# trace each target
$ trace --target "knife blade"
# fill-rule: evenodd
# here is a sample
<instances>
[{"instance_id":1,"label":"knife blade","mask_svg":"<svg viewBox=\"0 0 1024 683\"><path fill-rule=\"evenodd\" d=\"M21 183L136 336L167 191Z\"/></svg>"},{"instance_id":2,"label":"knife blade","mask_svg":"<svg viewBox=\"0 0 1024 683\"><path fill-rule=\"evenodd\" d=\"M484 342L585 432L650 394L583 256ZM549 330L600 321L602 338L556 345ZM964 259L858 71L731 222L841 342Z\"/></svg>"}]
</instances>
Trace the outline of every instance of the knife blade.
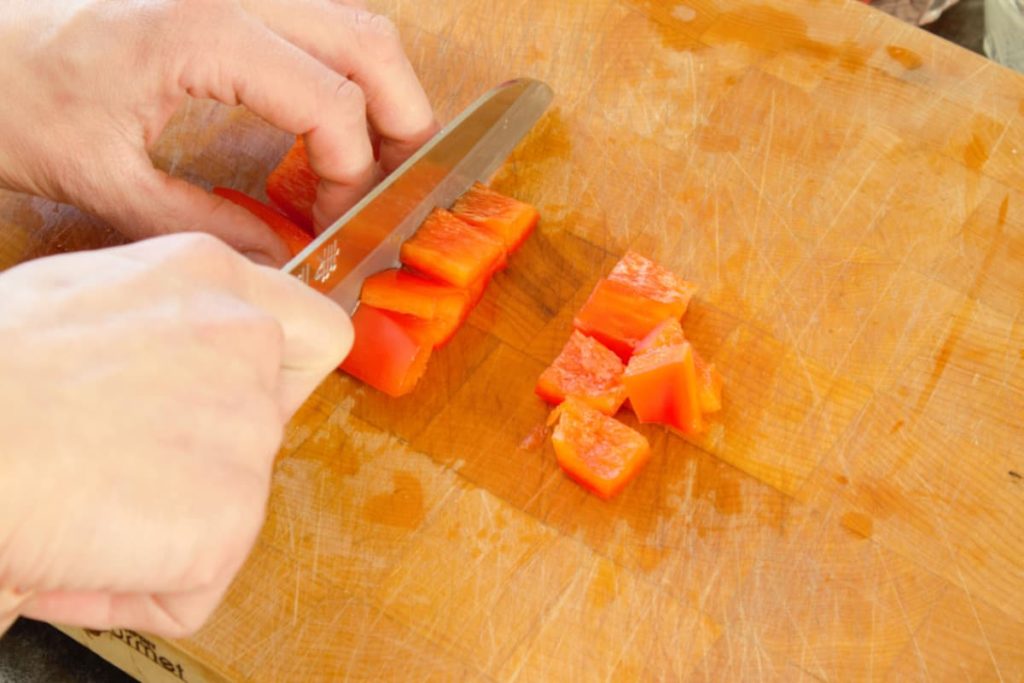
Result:
<instances>
[{"instance_id":1,"label":"knife blade","mask_svg":"<svg viewBox=\"0 0 1024 683\"><path fill-rule=\"evenodd\" d=\"M283 267L284 272L292 274L338 303L350 314L355 311L364 279L373 274L399 265L399 253L402 242L412 235L434 207L448 207L476 181L486 182L545 111L553 98L553 92L544 82L523 78L503 83L481 97L447 125L354 206Z\"/></svg>"}]
</instances>

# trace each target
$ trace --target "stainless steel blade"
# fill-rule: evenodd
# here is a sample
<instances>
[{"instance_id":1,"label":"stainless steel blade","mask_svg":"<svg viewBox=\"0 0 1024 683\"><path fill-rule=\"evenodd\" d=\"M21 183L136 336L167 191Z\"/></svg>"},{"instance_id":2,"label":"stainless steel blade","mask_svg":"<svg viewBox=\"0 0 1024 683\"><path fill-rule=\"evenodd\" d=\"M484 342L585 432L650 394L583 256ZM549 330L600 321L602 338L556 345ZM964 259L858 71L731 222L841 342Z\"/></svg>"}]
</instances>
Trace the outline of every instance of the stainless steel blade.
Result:
<instances>
[{"instance_id":1,"label":"stainless steel blade","mask_svg":"<svg viewBox=\"0 0 1024 683\"><path fill-rule=\"evenodd\" d=\"M396 266L402 242L412 235L433 207L448 207L476 181L487 181L545 111L554 95L545 83L531 79L517 79L500 85L483 96L452 121L283 268L336 301L351 314L355 310L364 279L375 273Z\"/></svg>"}]
</instances>

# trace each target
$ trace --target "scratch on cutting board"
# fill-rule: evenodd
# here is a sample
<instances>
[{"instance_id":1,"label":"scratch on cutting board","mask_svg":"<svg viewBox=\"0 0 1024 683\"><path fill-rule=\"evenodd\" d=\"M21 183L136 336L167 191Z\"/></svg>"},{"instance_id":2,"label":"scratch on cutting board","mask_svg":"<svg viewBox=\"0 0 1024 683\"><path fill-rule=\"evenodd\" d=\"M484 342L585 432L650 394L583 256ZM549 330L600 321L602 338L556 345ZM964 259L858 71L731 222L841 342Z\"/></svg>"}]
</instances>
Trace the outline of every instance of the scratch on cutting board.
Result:
<instances>
[{"instance_id":1,"label":"scratch on cutting board","mask_svg":"<svg viewBox=\"0 0 1024 683\"><path fill-rule=\"evenodd\" d=\"M720 237L721 228L720 227L720 212L719 199L716 193L714 200L714 216L715 238L716 280L716 282L720 284L722 280L721 273Z\"/></svg>"},{"instance_id":2,"label":"scratch on cutting board","mask_svg":"<svg viewBox=\"0 0 1024 683\"><path fill-rule=\"evenodd\" d=\"M301 581L302 575L301 568L297 568L295 574L295 583L292 614L292 628L298 623L299 606L300 602Z\"/></svg>"},{"instance_id":3,"label":"scratch on cutting board","mask_svg":"<svg viewBox=\"0 0 1024 683\"><path fill-rule=\"evenodd\" d=\"M903 271L910 257L911 253L909 250L904 256L887 283L879 296L875 297L872 301L870 309L866 314L859 316L860 323L852 338L857 340L862 336L872 317L878 309L883 301L889 300L889 292L893 287L898 275ZM838 374L838 371L850 356L853 348L853 344L849 344L838 362L834 365L833 378ZM908 327L904 325L904 330Z\"/></svg>"},{"instance_id":4,"label":"scratch on cutting board","mask_svg":"<svg viewBox=\"0 0 1024 683\"><path fill-rule=\"evenodd\" d=\"M869 600L871 606L870 613L870 621L871 625L867 638L870 644L868 660L868 667L867 672L869 679L874 679L876 653L875 655L876 643L875 633L877 632L877 623L878 599Z\"/></svg>"},{"instance_id":5,"label":"scratch on cutting board","mask_svg":"<svg viewBox=\"0 0 1024 683\"><path fill-rule=\"evenodd\" d=\"M775 120L776 96L774 88L771 92L770 106L768 120L768 129L762 166L761 175L758 190L752 232L755 236L759 235L761 209L764 198L764 190L766 182L768 161L770 160L774 134Z\"/></svg>"},{"instance_id":6,"label":"scratch on cutting board","mask_svg":"<svg viewBox=\"0 0 1024 683\"><path fill-rule=\"evenodd\" d=\"M917 639L917 629L911 626L911 619L902 597L902 591L896 589L893 593L903 618L904 626L910 635L910 641L919 664L925 674L924 679L929 680L927 663ZM872 544L872 548L886 577L886 582L891 585L895 585L895 578L890 570L889 565L883 552L878 544ZM928 618L927 614L921 621L922 624Z\"/></svg>"},{"instance_id":7,"label":"scratch on cutting board","mask_svg":"<svg viewBox=\"0 0 1024 683\"><path fill-rule=\"evenodd\" d=\"M960 584L966 596L972 615L976 622L983 639L986 649L999 681L1003 683L1004 679L992 648L991 643L980 618L972 595L967 587L957 556L955 554L953 564L960 582ZM952 555L953 551L948 536L944 529L939 529L947 549Z\"/></svg>"},{"instance_id":8,"label":"scratch on cutting board","mask_svg":"<svg viewBox=\"0 0 1024 683\"><path fill-rule=\"evenodd\" d=\"M318 560L320 552L321 530L322 530L324 506L318 504L316 527L314 534L314 543L312 563L312 571L314 578L318 573ZM321 472L317 496L317 501L320 502L324 501L327 475L326 470Z\"/></svg>"},{"instance_id":9,"label":"scratch on cutting board","mask_svg":"<svg viewBox=\"0 0 1024 683\"><path fill-rule=\"evenodd\" d=\"M995 234L978 270L973 282L966 292L966 300L954 315L952 324L935 358L934 364L925 386L915 406L915 412L920 414L931 398L947 366L953 351L967 325L968 319L973 314L978 294L1001 243L1001 239L1008 212L1009 194L1007 194L1000 205L997 220Z\"/></svg>"}]
</instances>

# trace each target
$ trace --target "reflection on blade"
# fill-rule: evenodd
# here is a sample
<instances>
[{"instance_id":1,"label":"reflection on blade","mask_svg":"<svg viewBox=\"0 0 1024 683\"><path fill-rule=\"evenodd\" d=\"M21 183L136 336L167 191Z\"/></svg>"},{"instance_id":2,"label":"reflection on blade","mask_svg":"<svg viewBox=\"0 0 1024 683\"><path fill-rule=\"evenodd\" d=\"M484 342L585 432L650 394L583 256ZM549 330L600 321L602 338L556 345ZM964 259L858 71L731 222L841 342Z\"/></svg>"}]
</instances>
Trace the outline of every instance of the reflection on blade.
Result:
<instances>
[{"instance_id":1,"label":"reflection on blade","mask_svg":"<svg viewBox=\"0 0 1024 683\"><path fill-rule=\"evenodd\" d=\"M503 84L485 95L468 108L283 268L330 297L351 313L357 304L363 280L374 273L397 265L400 246L420 225L431 209L437 206L448 207L477 180L486 182L545 111L554 96L547 84L531 79L520 79Z\"/></svg>"}]
</instances>

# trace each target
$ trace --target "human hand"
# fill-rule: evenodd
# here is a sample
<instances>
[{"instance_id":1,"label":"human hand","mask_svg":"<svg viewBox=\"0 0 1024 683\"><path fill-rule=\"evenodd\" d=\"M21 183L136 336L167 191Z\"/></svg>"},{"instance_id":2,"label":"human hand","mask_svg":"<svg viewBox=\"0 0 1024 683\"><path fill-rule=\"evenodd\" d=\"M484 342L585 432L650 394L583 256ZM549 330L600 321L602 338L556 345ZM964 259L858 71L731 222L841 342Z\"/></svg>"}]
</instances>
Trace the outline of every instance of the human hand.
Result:
<instances>
[{"instance_id":1,"label":"human hand","mask_svg":"<svg viewBox=\"0 0 1024 683\"><path fill-rule=\"evenodd\" d=\"M197 628L212 611L248 553L262 524L273 462L287 420L326 375L340 363L353 342L348 316L333 302L279 271L253 264L211 236L195 233L161 237L114 249L61 255L23 264L0 274L0 442L0 634L5 596L31 594L17 611L26 616L101 629L118 626L179 637Z\"/></svg>"},{"instance_id":2,"label":"human hand","mask_svg":"<svg viewBox=\"0 0 1024 683\"><path fill-rule=\"evenodd\" d=\"M0 13L0 83L8 95L0 109L0 186L75 204L109 222L132 239L188 229L208 231L259 261L282 264L290 256L281 240L248 212L193 185L154 169L147 153L186 96L214 99L230 105L242 104L278 128L305 137L312 167L322 179L314 212L321 229L359 199L382 174L394 169L438 129L432 111L390 21L361 9L362 2L336 3L326 0L6 0ZM379 163L375 161L373 145L379 139Z\"/></svg>"}]
</instances>

